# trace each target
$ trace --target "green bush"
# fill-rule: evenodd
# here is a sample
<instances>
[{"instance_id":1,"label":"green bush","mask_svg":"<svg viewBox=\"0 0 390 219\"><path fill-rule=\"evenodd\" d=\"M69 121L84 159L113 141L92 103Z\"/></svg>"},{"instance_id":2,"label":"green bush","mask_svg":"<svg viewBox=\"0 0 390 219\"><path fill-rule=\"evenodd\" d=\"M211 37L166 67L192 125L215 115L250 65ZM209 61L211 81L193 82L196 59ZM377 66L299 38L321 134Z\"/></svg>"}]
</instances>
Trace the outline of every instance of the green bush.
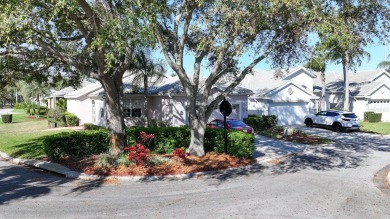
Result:
<instances>
[{"instance_id":1,"label":"green bush","mask_svg":"<svg viewBox=\"0 0 390 219\"><path fill-rule=\"evenodd\" d=\"M266 129L268 129L276 126L277 124L277 117L274 115L261 115L263 116L255 115L249 115L248 118L244 118L243 121L248 125L255 129L253 130L260 131Z\"/></svg>"},{"instance_id":2,"label":"green bush","mask_svg":"<svg viewBox=\"0 0 390 219\"><path fill-rule=\"evenodd\" d=\"M107 130L106 128L101 126L95 125L91 123L84 123L84 129L87 130Z\"/></svg>"},{"instance_id":3,"label":"green bush","mask_svg":"<svg viewBox=\"0 0 390 219\"><path fill-rule=\"evenodd\" d=\"M67 156L77 157L81 158L96 154L100 154L108 151L109 147L109 136L108 131L104 130L99 130L97 131L87 131L69 132L65 132L53 135L45 136L43 142L43 143L47 156L53 159L61 158Z\"/></svg>"},{"instance_id":4,"label":"green bush","mask_svg":"<svg viewBox=\"0 0 390 219\"><path fill-rule=\"evenodd\" d=\"M366 111L368 112L364 112L364 121L368 121L368 118L369 114L375 113L371 111Z\"/></svg>"},{"instance_id":5,"label":"green bush","mask_svg":"<svg viewBox=\"0 0 390 219\"><path fill-rule=\"evenodd\" d=\"M66 113L65 114L65 118L67 126L78 126L78 119L76 115L68 112Z\"/></svg>"},{"instance_id":6,"label":"green bush","mask_svg":"<svg viewBox=\"0 0 390 219\"><path fill-rule=\"evenodd\" d=\"M227 135L228 141L227 150L228 154L232 155L236 157L241 157L248 158L252 157L254 150L254 145L255 139L254 135L244 132L240 131L228 130ZM205 136L205 149L208 153L208 151L213 151L219 153L224 153L224 146L223 129L207 129Z\"/></svg>"},{"instance_id":7,"label":"green bush","mask_svg":"<svg viewBox=\"0 0 390 219\"><path fill-rule=\"evenodd\" d=\"M154 134L154 138L149 140L145 142L145 146L152 151L155 151L161 153L172 153L174 148L178 148L183 147L188 148L190 140L190 130L185 127L171 127L157 128L153 127L149 128L143 127L132 128L126 129L127 139L128 145L133 145L137 143L140 132L144 132L148 134Z\"/></svg>"},{"instance_id":8,"label":"green bush","mask_svg":"<svg viewBox=\"0 0 390 219\"><path fill-rule=\"evenodd\" d=\"M108 151L109 139L108 130L98 126L87 124L89 128L98 128L101 130L89 130L77 132L62 133L45 137L44 144L47 155L51 158L57 159L66 156L82 157L89 156L93 154L99 154ZM126 129L127 139L127 145L133 145L137 143L140 132L144 132L148 134L154 134L155 137L144 143L147 148L154 152L171 154L175 148L188 148L190 141L190 129L186 127L152 128L139 127L135 128ZM252 157L254 148L254 136L250 134L240 131L228 130L228 153L237 157ZM206 129L205 138L205 149L207 153L211 151L220 153L224 153L224 148L223 129Z\"/></svg>"},{"instance_id":9,"label":"green bush","mask_svg":"<svg viewBox=\"0 0 390 219\"><path fill-rule=\"evenodd\" d=\"M368 115L368 121L371 122L381 122L382 114L383 113L371 113L369 114Z\"/></svg>"},{"instance_id":10,"label":"green bush","mask_svg":"<svg viewBox=\"0 0 390 219\"><path fill-rule=\"evenodd\" d=\"M26 106L24 102L19 102L21 103L15 103L14 105L14 109L25 109Z\"/></svg>"}]
</instances>

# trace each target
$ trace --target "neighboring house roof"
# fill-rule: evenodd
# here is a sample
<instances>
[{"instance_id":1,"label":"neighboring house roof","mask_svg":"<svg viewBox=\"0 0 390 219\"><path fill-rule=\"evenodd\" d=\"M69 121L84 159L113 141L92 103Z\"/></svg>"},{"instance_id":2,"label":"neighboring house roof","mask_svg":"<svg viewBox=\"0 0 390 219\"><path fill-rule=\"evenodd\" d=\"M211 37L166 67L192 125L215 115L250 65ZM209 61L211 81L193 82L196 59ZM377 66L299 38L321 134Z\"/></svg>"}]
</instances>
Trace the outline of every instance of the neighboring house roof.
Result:
<instances>
[{"instance_id":1,"label":"neighboring house roof","mask_svg":"<svg viewBox=\"0 0 390 219\"><path fill-rule=\"evenodd\" d=\"M89 84L86 86L69 93L64 96L66 98L77 98L82 96L85 95L89 94L97 90L102 89L100 82L95 82L90 84Z\"/></svg>"},{"instance_id":2,"label":"neighboring house roof","mask_svg":"<svg viewBox=\"0 0 390 219\"><path fill-rule=\"evenodd\" d=\"M184 89L178 77L176 75L175 77L167 76L167 77L162 80L162 81L151 86L148 89L149 94L153 95L176 94L180 94L184 93ZM143 93L144 88L142 87L138 87L138 85L135 93L134 86L130 84L126 84L125 83L124 88L125 86L124 93L130 94L139 93ZM244 88L240 86L237 86L232 92L231 94L253 94L252 90ZM225 83L216 83L213 87L222 91L226 89L229 84ZM200 83L201 83L206 79L202 78Z\"/></svg>"},{"instance_id":3,"label":"neighboring house roof","mask_svg":"<svg viewBox=\"0 0 390 219\"><path fill-rule=\"evenodd\" d=\"M349 82L350 92L351 96L367 96L371 94L373 90L374 90L379 86L383 85L385 83L378 81L373 81L383 74L387 75L390 79L390 74L382 69L374 69L376 70L371 70L352 72L348 73L350 84ZM328 92L336 93L344 91L344 87L343 72L325 72L325 81L327 93ZM314 92L321 92L322 84L320 77L319 77L314 80Z\"/></svg>"},{"instance_id":4,"label":"neighboring house roof","mask_svg":"<svg viewBox=\"0 0 390 219\"><path fill-rule=\"evenodd\" d=\"M65 95L70 93L76 90L74 87L70 86L65 88L64 88L60 90L52 92L50 95L50 97L64 97ZM82 88L92 83L92 82L87 81L83 81L80 86L80 88Z\"/></svg>"},{"instance_id":5,"label":"neighboring house roof","mask_svg":"<svg viewBox=\"0 0 390 219\"><path fill-rule=\"evenodd\" d=\"M284 87L288 84L293 84L303 90L311 96L313 96L312 93L301 86L291 81L295 74L301 70L305 73L309 75L310 77L315 78L316 76L314 73L308 70L303 67L295 67L295 68L272 70L253 70L253 74L248 74L241 83L241 86L253 90L255 95L252 97L262 97L271 96L271 94L283 87Z\"/></svg>"}]
</instances>

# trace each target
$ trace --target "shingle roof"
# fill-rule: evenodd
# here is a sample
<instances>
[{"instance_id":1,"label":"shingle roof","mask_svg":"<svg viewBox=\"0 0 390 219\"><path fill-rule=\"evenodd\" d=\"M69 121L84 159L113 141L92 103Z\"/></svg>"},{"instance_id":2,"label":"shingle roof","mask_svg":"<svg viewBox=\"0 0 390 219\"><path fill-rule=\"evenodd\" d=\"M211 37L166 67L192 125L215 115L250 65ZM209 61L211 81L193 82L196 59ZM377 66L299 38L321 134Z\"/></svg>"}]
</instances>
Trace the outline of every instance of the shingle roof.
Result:
<instances>
[{"instance_id":1,"label":"shingle roof","mask_svg":"<svg viewBox=\"0 0 390 219\"><path fill-rule=\"evenodd\" d=\"M370 81L375 77L383 73L386 73L386 71L382 69L377 69L373 70L369 70L353 72L348 73L350 83L349 83L351 95L354 96L362 96L369 95L370 90L371 91L381 84L382 82ZM344 87L343 72L325 72L325 78L326 90L329 92L343 92ZM321 77L317 77L314 81L314 92L320 92L322 87Z\"/></svg>"},{"instance_id":2,"label":"shingle roof","mask_svg":"<svg viewBox=\"0 0 390 219\"><path fill-rule=\"evenodd\" d=\"M65 95L70 93L76 90L74 87L70 86L68 87L67 87L57 91L55 91L49 95L51 96L49 97L64 97ZM80 86L80 88L82 88L92 83L92 82L87 81L83 81Z\"/></svg>"},{"instance_id":3,"label":"shingle roof","mask_svg":"<svg viewBox=\"0 0 390 219\"><path fill-rule=\"evenodd\" d=\"M277 70L273 69L274 70L253 70L253 74L248 74L241 83L241 86L253 90L256 96L265 96L269 93L292 81L287 79L291 75L300 70L303 70L314 78L315 74L302 67L295 67L293 68ZM276 76L280 75L280 77Z\"/></svg>"}]
</instances>

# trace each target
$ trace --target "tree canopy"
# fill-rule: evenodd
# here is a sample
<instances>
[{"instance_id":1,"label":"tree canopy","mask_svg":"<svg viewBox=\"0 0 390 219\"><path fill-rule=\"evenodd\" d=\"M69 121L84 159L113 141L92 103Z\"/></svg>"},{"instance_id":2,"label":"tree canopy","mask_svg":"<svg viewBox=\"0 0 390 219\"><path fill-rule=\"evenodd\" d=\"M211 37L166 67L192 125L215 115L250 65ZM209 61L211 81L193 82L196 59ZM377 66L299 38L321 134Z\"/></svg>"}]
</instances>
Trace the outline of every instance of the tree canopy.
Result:
<instances>
[{"instance_id":1,"label":"tree canopy","mask_svg":"<svg viewBox=\"0 0 390 219\"><path fill-rule=\"evenodd\" d=\"M54 1L36 0L12 0L1 3L0 8L0 61L1 81L6 82L12 78L27 78L54 83L60 79L66 78L74 83L78 82L81 74L97 79L102 85L106 92L107 113L111 138L111 154L118 154L125 145L125 127L120 103L123 95L122 78L125 71L129 69L132 59L134 48L148 38L148 34L144 30L139 18L138 2L130 1L95 1L79 0L75 1L61 0Z\"/></svg>"}]
</instances>

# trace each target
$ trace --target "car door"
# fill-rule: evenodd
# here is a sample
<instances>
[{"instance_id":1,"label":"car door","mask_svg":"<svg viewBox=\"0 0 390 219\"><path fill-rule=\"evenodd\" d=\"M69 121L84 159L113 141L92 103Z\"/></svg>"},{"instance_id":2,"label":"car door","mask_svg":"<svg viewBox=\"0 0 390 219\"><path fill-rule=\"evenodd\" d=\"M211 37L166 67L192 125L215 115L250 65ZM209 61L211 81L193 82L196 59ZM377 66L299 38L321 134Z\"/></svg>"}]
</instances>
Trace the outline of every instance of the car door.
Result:
<instances>
[{"instance_id":1,"label":"car door","mask_svg":"<svg viewBox=\"0 0 390 219\"><path fill-rule=\"evenodd\" d=\"M335 112L328 112L327 112L325 117L324 115L324 123L322 124L327 125L332 125L334 122L336 118L336 116L340 115L339 114Z\"/></svg>"},{"instance_id":2,"label":"car door","mask_svg":"<svg viewBox=\"0 0 390 219\"><path fill-rule=\"evenodd\" d=\"M315 120L314 123L317 124L323 124L325 123L325 119L327 112L325 111L321 111L317 113L314 119Z\"/></svg>"}]
</instances>

